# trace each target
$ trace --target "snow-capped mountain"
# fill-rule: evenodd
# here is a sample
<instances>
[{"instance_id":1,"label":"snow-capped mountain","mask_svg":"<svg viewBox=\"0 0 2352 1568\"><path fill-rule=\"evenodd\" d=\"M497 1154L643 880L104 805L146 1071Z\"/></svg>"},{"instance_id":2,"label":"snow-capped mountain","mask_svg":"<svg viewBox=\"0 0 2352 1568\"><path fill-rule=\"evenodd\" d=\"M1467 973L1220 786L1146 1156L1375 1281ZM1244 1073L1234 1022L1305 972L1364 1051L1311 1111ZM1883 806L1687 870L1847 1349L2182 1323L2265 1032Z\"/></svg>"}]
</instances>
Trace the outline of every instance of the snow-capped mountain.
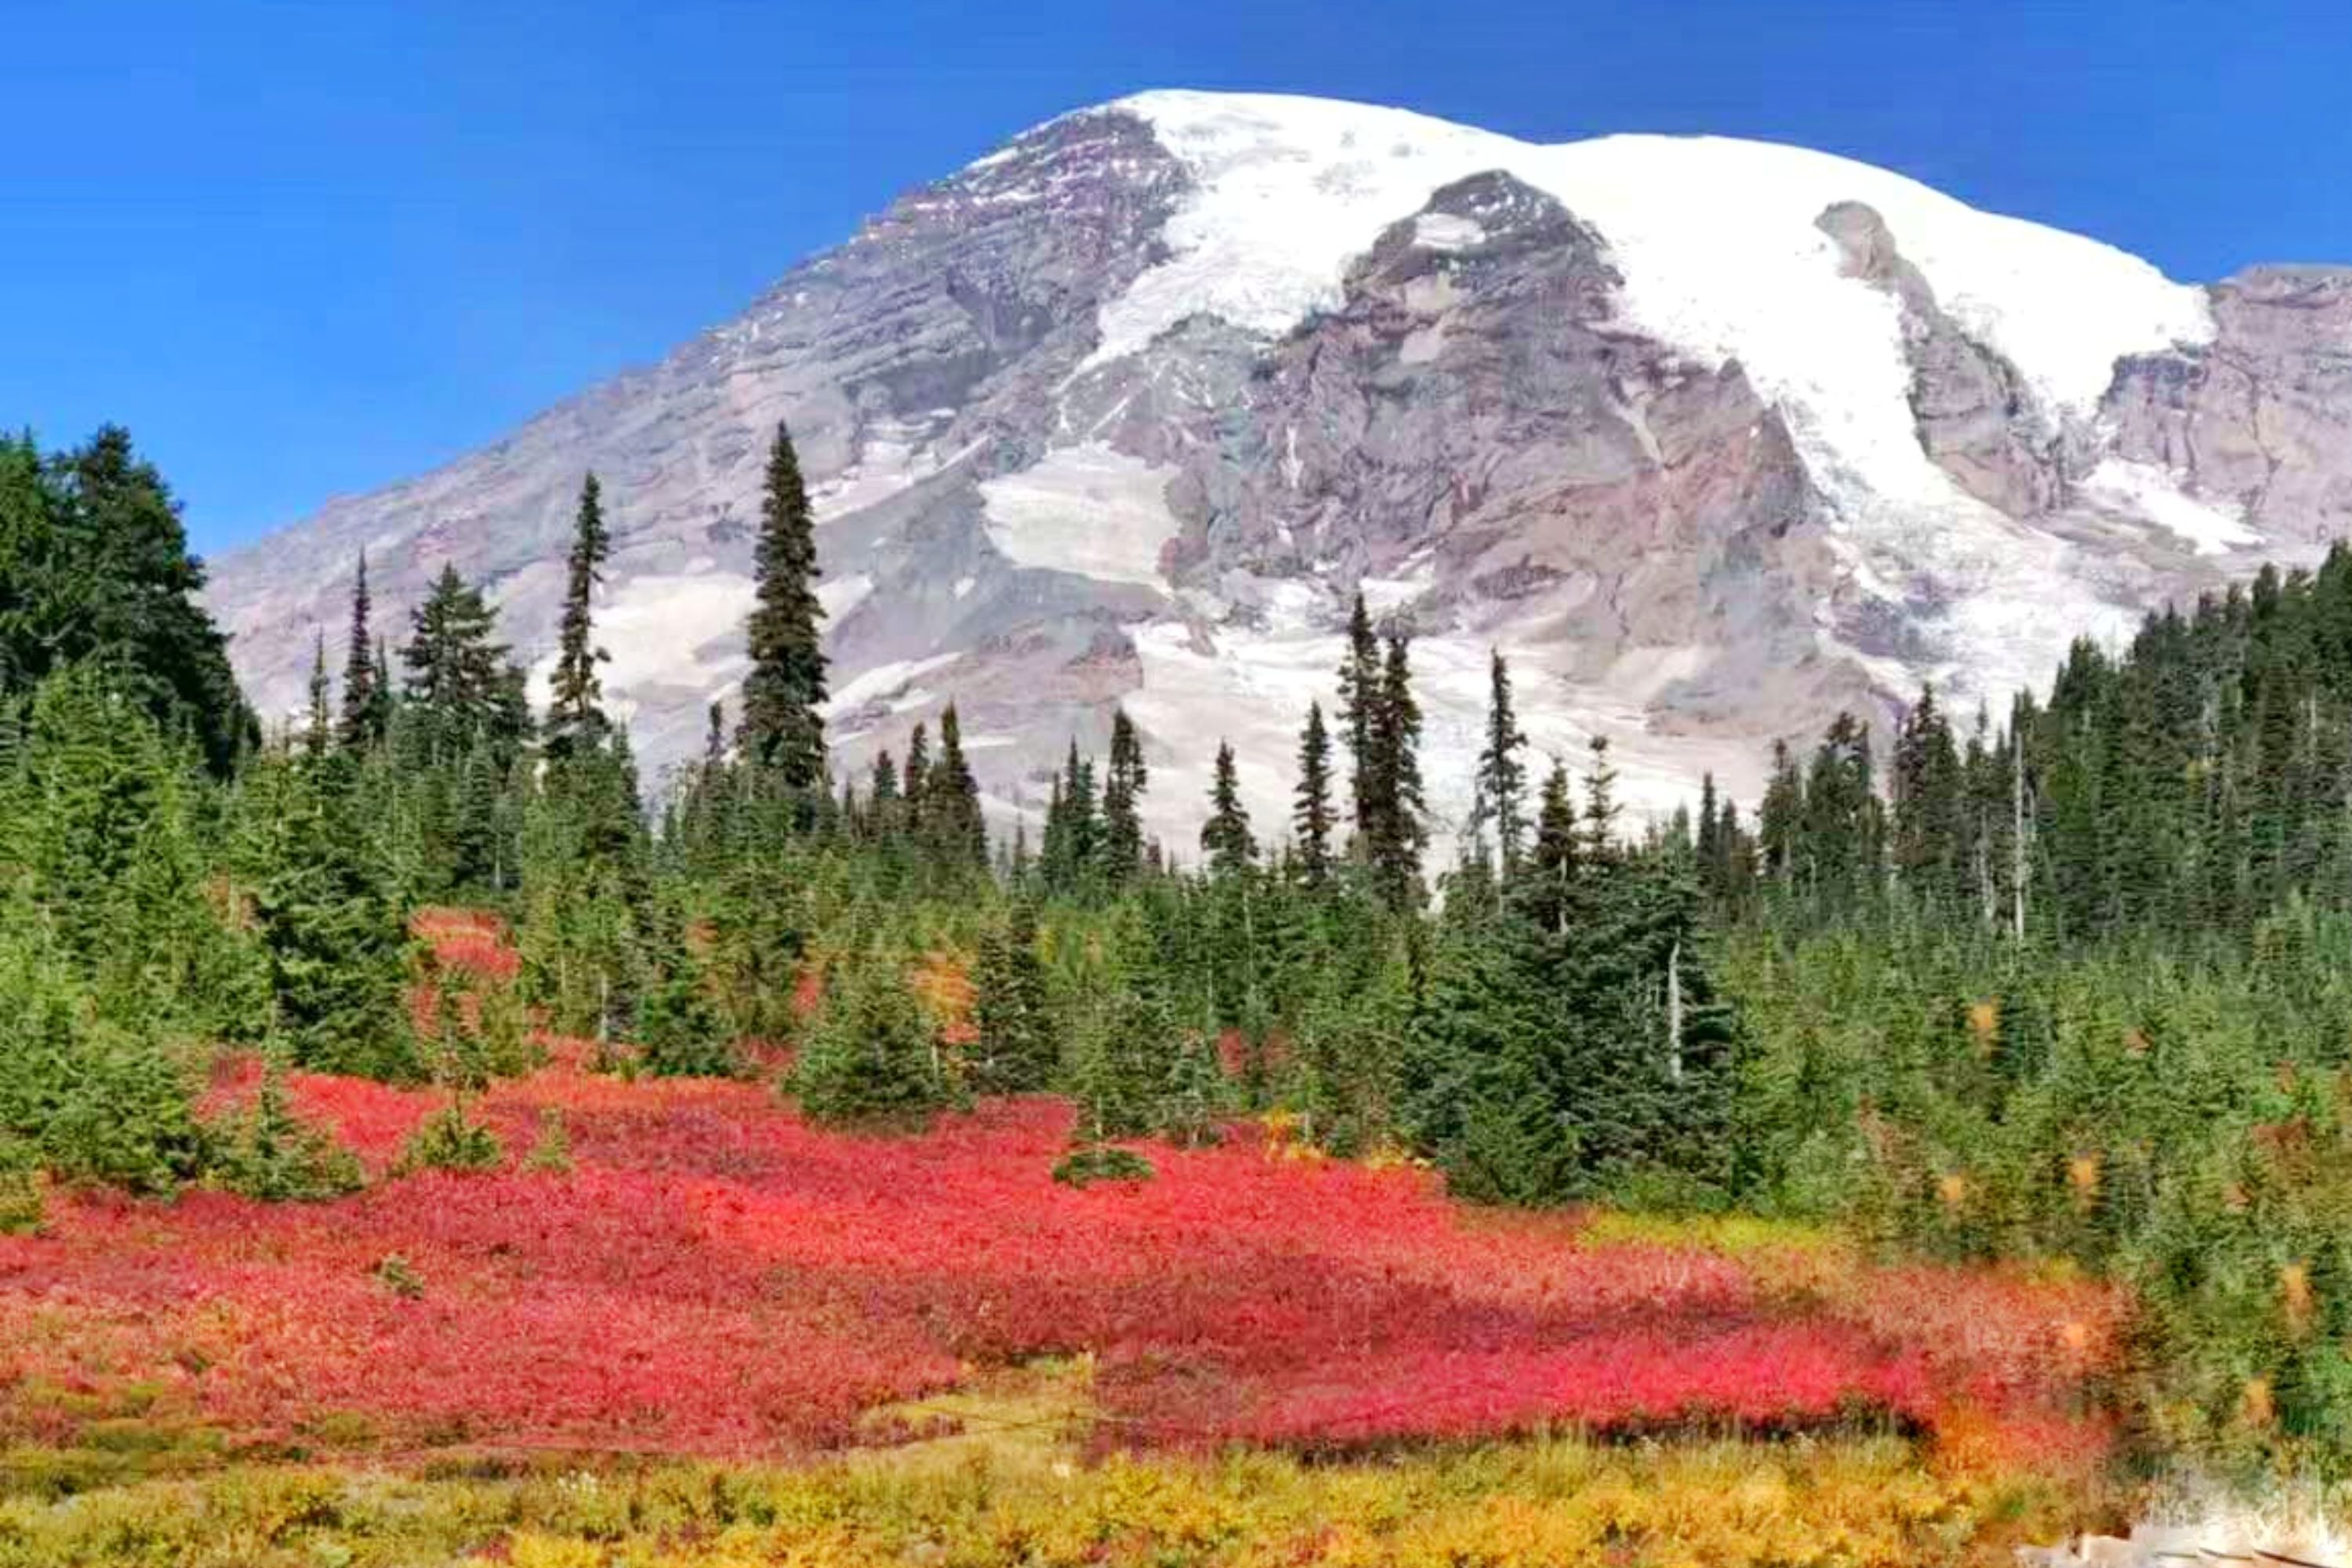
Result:
<instances>
[{"instance_id":1,"label":"snow-capped mountain","mask_svg":"<svg viewBox=\"0 0 2352 1568\"><path fill-rule=\"evenodd\" d=\"M2121 635L2150 603L2321 548L2352 515L2352 271L2270 268L2197 289L2095 241L1977 211L1892 173L1790 146L1639 135L1539 146L1395 110L1304 99L1156 91L1062 117L892 206L844 246L797 266L740 318L428 476L352 500L217 563L213 595L253 694L275 710L299 692L314 627L337 626L362 546L381 605L400 611L446 559L492 584L518 647L545 662L580 474L603 477L618 541L600 621L613 691L652 763L678 759L738 679L761 461L775 421L789 420L817 496L834 668L833 737L849 768L956 700L982 780L1000 804L1034 806L1068 738L1097 748L1119 701L1147 732L1158 826L1188 849L1216 740L1232 739L1263 830L1283 822L1295 734L1309 698L1328 696L1350 595L1412 626L1440 818L1465 808L1491 646L1513 655L1526 726L1539 750L1570 754L1606 733L1637 805L1671 804L1708 767L1750 799L1771 737L1810 733L1840 705L1887 713L1930 678L1962 704L2044 679L2076 634Z\"/></svg>"}]
</instances>

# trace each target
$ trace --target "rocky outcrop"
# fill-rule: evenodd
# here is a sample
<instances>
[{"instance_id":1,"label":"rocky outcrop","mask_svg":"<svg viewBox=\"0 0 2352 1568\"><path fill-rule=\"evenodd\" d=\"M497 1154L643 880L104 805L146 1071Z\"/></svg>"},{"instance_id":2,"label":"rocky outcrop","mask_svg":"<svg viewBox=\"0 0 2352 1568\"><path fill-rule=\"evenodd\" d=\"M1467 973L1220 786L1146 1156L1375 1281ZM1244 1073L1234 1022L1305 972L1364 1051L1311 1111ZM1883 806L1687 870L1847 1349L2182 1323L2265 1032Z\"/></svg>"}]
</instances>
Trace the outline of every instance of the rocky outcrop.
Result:
<instances>
[{"instance_id":1,"label":"rocky outcrop","mask_svg":"<svg viewBox=\"0 0 2352 1568\"><path fill-rule=\"evenodd\" d=\"M2113 448L2123 457L2188 474L2197 492L2239 509L2248 524L2268 538L2316 543L2342 537L2352 524L2352 268L2270 267L2251 269L2210 289L2217 335L2202 349L2132 359L2122 365L2103 410L2114 426Z\"/></svg>"},{"instance_id":2,"label":"rocky outcrop","mask_svg":"<svg viewBox=\"0 0 2352 1568\"><path fill-rule=\"evenodd\" d=\"M2057 510L2068 498L2060 437L2048 416L2032 405L2018 371L1995 351L1967 335L1938 306L1932 288L1916 267L1905 258L1881 215L1864 204L1846 201L1824 210L1817 223L1839 246L1844 273L1888 292L1899 304L1903 341L1911 373L1909 403L1921 447L1967 493L2012 517L2039 517Z\"/></svg>"}]
</instances>

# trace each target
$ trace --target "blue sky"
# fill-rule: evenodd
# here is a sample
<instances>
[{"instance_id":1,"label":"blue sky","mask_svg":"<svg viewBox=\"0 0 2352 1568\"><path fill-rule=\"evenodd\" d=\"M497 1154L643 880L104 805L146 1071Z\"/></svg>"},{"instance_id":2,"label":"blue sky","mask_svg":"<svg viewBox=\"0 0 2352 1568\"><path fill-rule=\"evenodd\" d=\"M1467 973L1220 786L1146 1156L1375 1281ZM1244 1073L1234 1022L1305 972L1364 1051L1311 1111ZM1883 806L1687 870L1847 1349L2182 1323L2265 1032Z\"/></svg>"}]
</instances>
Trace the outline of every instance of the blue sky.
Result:
<instances>
[{"instance_id":1,"label":"blue sky","mask_svg":"<svg viewBox=\"0 0 2352 1568\"><path fill-rule=\"evenodd\" d=\"M2078 229L2139 252L2180 279L2212 279L2254 260L2352 259L2351 7L2339 1L1927 0L1474 0L1468 4L1190 0L950 4L506 3L17 0L0 48L0 421L62 445L107 418L127 423L181 491L198 546L215 551L299 517L328 497L402 478L494 437L547 403L728 317L799 256L845 237L861 216L1053 113L1150 86L1300 91L1393 103L1538 140L1625 131L1705 132L1796 142L1894 167L1981 205Z\"/></svg>"}]
</instances>

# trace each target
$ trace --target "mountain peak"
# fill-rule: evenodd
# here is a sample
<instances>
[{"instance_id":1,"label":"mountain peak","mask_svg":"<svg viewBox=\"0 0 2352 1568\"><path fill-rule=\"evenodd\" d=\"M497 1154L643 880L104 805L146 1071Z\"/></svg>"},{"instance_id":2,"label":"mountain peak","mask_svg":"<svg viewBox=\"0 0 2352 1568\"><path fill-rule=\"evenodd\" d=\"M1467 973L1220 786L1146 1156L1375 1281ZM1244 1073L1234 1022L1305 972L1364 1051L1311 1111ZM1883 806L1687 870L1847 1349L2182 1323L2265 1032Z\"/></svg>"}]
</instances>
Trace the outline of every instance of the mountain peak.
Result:
<instances>
[{"instance_id":1,"label":"mountain peak","mask_svg":"<svg viewBox=\"0 0 2352 1568\"><path fill-rule=\"evenodd\" d=\"M562 537L582 468L605 478L618 542L600 627L615 655L608 681L654 763L684 756L738 674L760 457L778 419L790 422L818 504L842 762L855 767L951 698L999 809L1033 809L1069 736L1097 746L1118 703L1146 730L1164 830L1182 837L1216 735L1234 740L1263 826L1281 821L1290 737L1310 698L1326 695L1351 596L1416 635L1438 815L1464 807L1490 646L1514 653L1538 745L1566 754L1611 737L1636 803L1670 805L1703 768L1749 793L1767 739L1810 731L1836 706L1886 712L1930 678L1964 703L2042 679L2074 635L2121 635L2146 604L2326 536L2352 513L2352 461L2322 367L2350 303L2256 278L2200 291L2100 242L1977 210L1894 173L1806 149L1722 138L1622 135L1542 145L1398 109L1309 98L1167 89L1133 95L1043 124L790 271L740 320L430 476L352 502L220 565L215 594L247 678L271 708L298 689L312 629L337 619L350 563L365 544L381 602L395 610L446 559L493 587L519 650L551 646Z\"/></svg>"}]
</instances>

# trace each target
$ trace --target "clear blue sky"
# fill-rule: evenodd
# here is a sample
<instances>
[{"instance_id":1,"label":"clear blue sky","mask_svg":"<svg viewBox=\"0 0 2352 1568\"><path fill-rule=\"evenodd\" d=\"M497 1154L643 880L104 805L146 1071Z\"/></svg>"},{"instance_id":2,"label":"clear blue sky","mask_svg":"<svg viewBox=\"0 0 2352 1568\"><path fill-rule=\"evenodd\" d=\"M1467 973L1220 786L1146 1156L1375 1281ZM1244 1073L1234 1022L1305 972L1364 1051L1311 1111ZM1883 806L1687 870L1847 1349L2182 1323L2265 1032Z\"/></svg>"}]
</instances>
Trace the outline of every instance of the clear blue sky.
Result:
<instances>
[{"instance_id":1,"label":"clear blue sky","mask_svg":"<svg viewBox=\"0 0 2352 1568\"><path fill-rule=\"evenodd\" d=\"M0 15L0 421L62 445L108 418L126 423L178 486L200 547L215 550L299 516L329 496L399 479L495 437L541 405L728 317L799 256L846 237L860 217L1054 112L1152 86L1308 92L1389 102L1540 140L1632 130L1717 132L1796 142L1892 166L1979 205L2083 230L2147 256L2179 279L2212 279L2256 259L2352 259L2352 6L2340 0L1213 0L775 4L346 0L268 5L238 0L23 1Z\"/></svg>"}]
</instances>

